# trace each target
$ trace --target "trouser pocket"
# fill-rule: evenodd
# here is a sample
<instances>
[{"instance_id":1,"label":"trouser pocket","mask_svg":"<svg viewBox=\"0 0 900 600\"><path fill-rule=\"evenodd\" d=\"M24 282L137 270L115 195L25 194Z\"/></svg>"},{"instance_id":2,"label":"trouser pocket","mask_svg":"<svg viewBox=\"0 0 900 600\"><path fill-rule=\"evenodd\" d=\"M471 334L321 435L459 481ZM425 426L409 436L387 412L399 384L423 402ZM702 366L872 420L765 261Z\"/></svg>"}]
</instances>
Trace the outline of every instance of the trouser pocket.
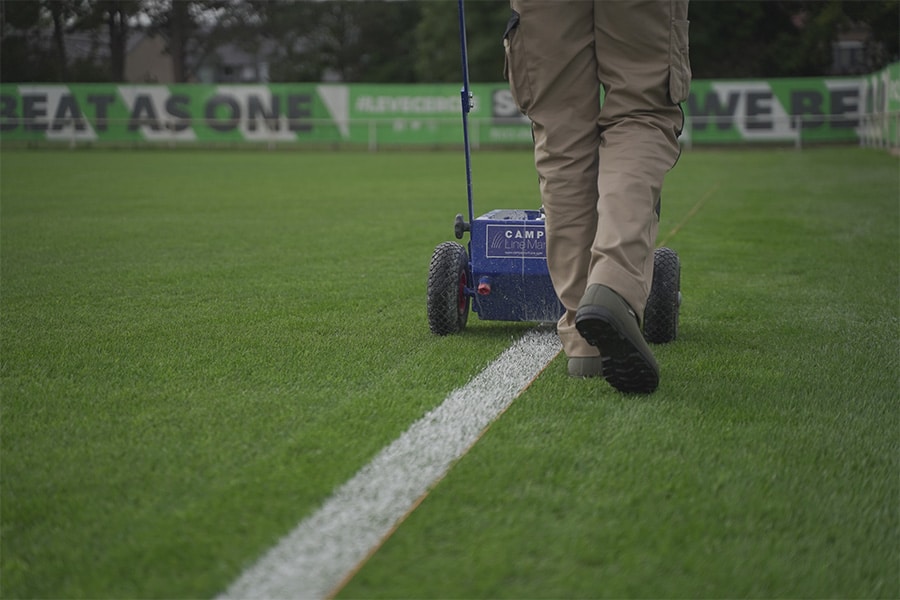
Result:
<instances>
[{"instance_id":1,"label":"trouser pocket","mask_svg":"<svg viewBox=\"0 0 900 600\"><path fill-rule=\"evenodd\" d=\"M669 99L674 104L679 104L687 100L689 94L691 78L692 78L689 55L689 20L675 19L671 21L669 43Z\"/></svg>"},{"instance_id":2,"label":"trouser pocket","mask_svg":"<svg viewBox=\"0 0 900 600\"><path fill-rule=\"evenodd\" d=\"M523 114L527 114L528 108L531 104L531 93L529 88L524 57L519 30L520 14L513 10L504 33L503 41L505 53L503 72L504 79L509 83L510 91L517 106Z\"/></svg>"}]
</instances>

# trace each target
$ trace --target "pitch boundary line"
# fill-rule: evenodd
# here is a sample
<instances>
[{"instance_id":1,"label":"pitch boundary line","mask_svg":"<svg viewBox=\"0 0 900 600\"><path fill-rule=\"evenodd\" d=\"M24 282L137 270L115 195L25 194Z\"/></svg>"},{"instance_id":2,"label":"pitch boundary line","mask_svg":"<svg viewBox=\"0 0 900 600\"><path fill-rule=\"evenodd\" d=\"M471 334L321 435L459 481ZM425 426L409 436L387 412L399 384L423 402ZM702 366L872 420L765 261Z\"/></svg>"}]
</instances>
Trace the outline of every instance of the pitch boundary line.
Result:
<instances>
[{"instance_id":1,"label":"pitch boundary line","mask_svg":"<svg viewBox=\"0 0 900 600\"><path fill-rule=\"evenodd\" d=\"M699 211L703 206L718 190L721 186L721 182L717 182L714 186L707 191L695 204L682 220L671 229L663 238L657 242L657 246L663 246L681 230Z\"/></svg>"},{"instance_id":2,"label":"pitch boundary line","mask_svg":"<svg viewBox=\"0 0 900 600\"><path fill-rule=\"evenodd\" d=\"M426 414L344 484L314 513L302 521L224 591L217 600L253 598L300 598L321 599L337 593L349 579L423 500L434 486L481 437L488 428L539 375L562 349L555 331L536 329L526 333L466 385L451 392L441 405Z\"/></svg>"}]
</instances>

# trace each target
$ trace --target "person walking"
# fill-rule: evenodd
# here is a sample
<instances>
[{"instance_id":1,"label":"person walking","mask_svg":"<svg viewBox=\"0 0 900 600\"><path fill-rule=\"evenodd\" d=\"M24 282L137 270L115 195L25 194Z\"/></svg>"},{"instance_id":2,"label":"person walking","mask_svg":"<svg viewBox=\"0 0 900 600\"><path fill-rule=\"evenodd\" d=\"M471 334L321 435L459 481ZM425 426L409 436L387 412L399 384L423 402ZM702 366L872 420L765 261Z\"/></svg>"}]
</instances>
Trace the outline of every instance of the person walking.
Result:
<instances>
[{"instance_id":1,"label":"person walking","mask_svg":"<svg viewBox=\"0 0 900 600\"><path fill-rule=\"evenodd\" d=\"M690 83L688 0L510 0L512 12L504 37L505 58L504 73L517 106L532 122L535 162L546 220L548 271L565 311L556 328L568 360L568 374L578 377L602 376L617 390L627 393L649 393L658 389L660 368L640 329L651 283L663 180L680 155L679 137L685 120L680 104L687 99Z\"/></svg>"}]
</instances>

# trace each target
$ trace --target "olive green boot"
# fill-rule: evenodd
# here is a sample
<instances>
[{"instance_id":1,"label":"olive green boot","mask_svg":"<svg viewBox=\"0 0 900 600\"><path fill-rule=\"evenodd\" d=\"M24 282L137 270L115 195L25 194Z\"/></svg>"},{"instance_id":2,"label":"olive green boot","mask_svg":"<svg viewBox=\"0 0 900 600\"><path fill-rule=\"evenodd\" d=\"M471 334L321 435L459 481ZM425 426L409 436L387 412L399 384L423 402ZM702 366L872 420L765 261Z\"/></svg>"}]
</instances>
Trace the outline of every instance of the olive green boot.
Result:
<instances>
[{"instance_id":1,"label":"olive green boot","mask_svg":"<svg viewBox=\"0 0 900 600\"><path fill-rule=\"evenodd\" d=\"M576 328L586 341L601 351L603 376L615 389L626 393L651 393L657 389L659 382L659 367L641 332L636 314L622 297L608 287L594 283L588 287L578 307L575 320Z\"/></svg>"}]
</instances>

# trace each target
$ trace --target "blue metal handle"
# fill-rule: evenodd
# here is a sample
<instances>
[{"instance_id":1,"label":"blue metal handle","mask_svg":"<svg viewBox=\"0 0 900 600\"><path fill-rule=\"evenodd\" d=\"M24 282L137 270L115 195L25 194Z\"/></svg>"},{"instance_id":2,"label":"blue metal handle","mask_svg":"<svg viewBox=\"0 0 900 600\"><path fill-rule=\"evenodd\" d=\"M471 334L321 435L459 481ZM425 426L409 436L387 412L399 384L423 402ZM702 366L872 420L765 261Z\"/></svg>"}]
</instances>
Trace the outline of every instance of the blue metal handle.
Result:
<instances>
[{"instance_id":1,"label":"blue metal handle","mask_svg":"<svg viewBox=\"0 0 900 600\"><path fill-rule=\"evenodd\" d=\"M458 0L459 28L463 81L463 87L461 91L461 101L463 128L466 175L469 224L473 222L474 218L471 163L471 157L468 126L468 114L472 107L472 94L469 87L469 79L464 4L464 0Z\"/></svg>"}]
</instances>

